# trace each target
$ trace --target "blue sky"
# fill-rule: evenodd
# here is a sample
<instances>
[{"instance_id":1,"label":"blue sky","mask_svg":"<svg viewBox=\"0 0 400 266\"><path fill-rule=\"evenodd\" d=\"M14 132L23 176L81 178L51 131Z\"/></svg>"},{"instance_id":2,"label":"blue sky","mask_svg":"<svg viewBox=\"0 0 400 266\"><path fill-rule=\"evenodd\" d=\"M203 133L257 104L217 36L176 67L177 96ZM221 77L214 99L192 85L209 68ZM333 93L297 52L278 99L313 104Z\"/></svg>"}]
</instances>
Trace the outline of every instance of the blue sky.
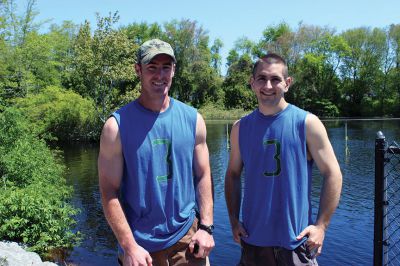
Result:
<instances>
[{"instance_id":1,"label":"blue sky","mask_svg":"<svg viewBox=\"0 0 400 266\"><path fill-rule=\"evenodd\" d=\"M177 19L187 19L196 20L204 29L208 30L211 42L216 38L220 38L223 42L222 57L225 58L237 39L244 36L254 41L258 41L261 37L264 29L269 26L276 25L283 21L289 24L292 28L296 29L299 22L306 24L318 26L327 26L337 29L338 33L348 29L364 26L377 27L383 28L391 24L400 24L400 0L334 0L330 1L296 0L269 1L255 0L240 1L236 0L199 0L195 1L173 0L165 1L151 0L45 0L37 0L38 20L52 19L52 23L60 24L63 20L71 20L78 25L86 19L95 25L95 13L99 12L104 17L110 12L118 11L120 16L119 25L126 25L134 22L161 23ZM15 0L20 10L26 6L26 0Z\"/></svg>"}]
</instances>

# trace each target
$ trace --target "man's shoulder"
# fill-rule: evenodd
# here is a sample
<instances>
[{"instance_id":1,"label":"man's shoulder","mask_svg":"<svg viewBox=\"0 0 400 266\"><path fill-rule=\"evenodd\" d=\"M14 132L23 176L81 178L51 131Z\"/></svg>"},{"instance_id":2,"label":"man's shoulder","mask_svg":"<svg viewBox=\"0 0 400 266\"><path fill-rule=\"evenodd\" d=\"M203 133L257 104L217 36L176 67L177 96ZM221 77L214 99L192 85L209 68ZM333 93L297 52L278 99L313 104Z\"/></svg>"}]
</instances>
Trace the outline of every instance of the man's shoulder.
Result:
<instances>
[{"instance_id":1,"label":"man's shoulder","mask_svg":"<svg viewBox=\"0 0 400 266\"><path fill-rule=\"evenodd\" d=\"M130 109L134 107L135 105L136 107L136 101L138 100L134 99L136 100L132 100L132 101L121 106L113 112L114 113L112 114L117 113L119 114L124 112L128 109Z\"/></svg>"},{"instance_id":2,"label":"man's shoulder","mask_svg":"<svg viewBox=\"0 0 400 266\"><path fill-rule=\"evenodd\" d=\"M174 106L176 106L180 108L183 108L187 110L196 111L197 113L197 109L192 106L190 106L190 105L179 100L175 98L172 98L171 96L171 101L173 102Z\"/></svg>"},{"instance_id":3,"label":"man's shoulder","mask_svg":"<svg viewBox=\"0 0 400 266\"><path fill-rule=\"evenodd\" d=\"M258 115L257 113L259 112L258 109L254 109L254 110L247 114L242 116L238 121L235 121L239 124L253 119Z\"/></svg>"},{"instance_id":4,"label":"man's shoulder","mask_svg":"<svg viewBox=\"0 0 400 266\"><path fill-rule=\"evenodd\" d=\"M303 112L307 113L309 112L304 109L298 106L293 104L289 104L288 106L290 110L297 112Z\"/></svg>"}]
</instances>

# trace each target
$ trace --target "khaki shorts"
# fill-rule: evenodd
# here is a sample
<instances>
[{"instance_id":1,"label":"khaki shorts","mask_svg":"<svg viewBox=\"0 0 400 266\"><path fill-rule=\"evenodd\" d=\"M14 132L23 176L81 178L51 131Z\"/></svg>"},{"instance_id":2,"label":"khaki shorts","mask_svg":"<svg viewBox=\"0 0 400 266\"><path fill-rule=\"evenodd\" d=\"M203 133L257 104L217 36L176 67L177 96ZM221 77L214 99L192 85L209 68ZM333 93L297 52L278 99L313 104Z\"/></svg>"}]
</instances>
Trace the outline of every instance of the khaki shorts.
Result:
<instances>
[{"instance_id":1,"label":"khaki shorts","mask_svg":"<svg viewBox=\"0 0 400 266\"><path fill-rule=\"evenodd\" d=\"M153 262L152 261L153 266L172 266L177 265L204 266L208 266L210 265L208 257L204 258L195 258L193 254L190 252L188 247L193 236L197 230L198 220L196 217L191 227L184 237L181 238L177 243L170 247L166 249L154 252L150 252ZM122 265L123 254L119 254L118 263Z\"/></svg>"},{"instance_id":2,"label":"khaki shorts","mask_svg":"<svg viewBox=\"0 0 400 266\"><path fill-rule=\"evenodd\" d=\"M287 265L295 266L299 265L318 266L316 259L312 256L307 247L304 241L300 246L293 250L289 250L281 247L261 247L252 245L241 241L242 251L240 262L237 266L253 266L270 265L268 266Z\"/></svg>"}]
</instances>

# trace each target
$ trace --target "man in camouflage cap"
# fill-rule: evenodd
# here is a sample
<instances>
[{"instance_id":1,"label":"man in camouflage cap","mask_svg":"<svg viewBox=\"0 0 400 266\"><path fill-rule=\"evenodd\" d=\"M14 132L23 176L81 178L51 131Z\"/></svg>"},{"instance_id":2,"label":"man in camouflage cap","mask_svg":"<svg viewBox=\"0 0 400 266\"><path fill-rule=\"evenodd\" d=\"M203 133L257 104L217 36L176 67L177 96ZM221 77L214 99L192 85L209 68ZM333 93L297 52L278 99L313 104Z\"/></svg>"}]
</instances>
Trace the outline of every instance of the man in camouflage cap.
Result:
<instances>
[{"instance_id":1,"label":"man in camouflage cap","mask_svg":"<svg viewBox=\"0 0 400 266\"><path fill-rule=\"evenodd\" d=\"M214 246L213 231L213 200L208 148L206 142L206 129L204 119L195 109L175 99L171 98L168 94L175 71L176 59L171 45L156 38L143 43L138 51L135 70L141 81L141 92L139 98L117 110L105 123L101 137L98 163L100 188L104 213L119 243L119 263L125 265L209 265L208 255Z\"/></svg>"}]
</instances>

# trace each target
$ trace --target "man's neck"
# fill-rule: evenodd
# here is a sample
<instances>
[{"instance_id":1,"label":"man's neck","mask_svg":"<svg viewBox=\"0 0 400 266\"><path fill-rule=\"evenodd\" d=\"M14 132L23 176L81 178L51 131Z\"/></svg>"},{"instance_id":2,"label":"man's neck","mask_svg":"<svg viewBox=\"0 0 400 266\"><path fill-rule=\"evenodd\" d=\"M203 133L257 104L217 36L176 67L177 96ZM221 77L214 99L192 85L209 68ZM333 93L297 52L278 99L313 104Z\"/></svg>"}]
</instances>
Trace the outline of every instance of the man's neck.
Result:
<instances>
[{"instance_id":1,"label":"man's neck","mask_svg":"<svg viewBox=\"0 0 400 266\"><path fill-rule=\"evenodd\" d=\"M160 112L160 113L165 111L169 108L170 102L170 98L167 94L165 97L159 98L149 98L141 94L138 99L138 102L145 108L154 112Z\"/></svg>"},{"instance_id":2,"label":"man's neck","mask_svg":"<svg viewBox=\"0 0 400 266\"><path fill-rule=\"evenodd\" d=\"M272 105L264 105L259 103L258 108L260 112L264 115L268 116L276 114L284 110L288 105L288 104L284 99L280 99L282 100L276 105L270 106Z\"/></svg>"}]
</instances>

